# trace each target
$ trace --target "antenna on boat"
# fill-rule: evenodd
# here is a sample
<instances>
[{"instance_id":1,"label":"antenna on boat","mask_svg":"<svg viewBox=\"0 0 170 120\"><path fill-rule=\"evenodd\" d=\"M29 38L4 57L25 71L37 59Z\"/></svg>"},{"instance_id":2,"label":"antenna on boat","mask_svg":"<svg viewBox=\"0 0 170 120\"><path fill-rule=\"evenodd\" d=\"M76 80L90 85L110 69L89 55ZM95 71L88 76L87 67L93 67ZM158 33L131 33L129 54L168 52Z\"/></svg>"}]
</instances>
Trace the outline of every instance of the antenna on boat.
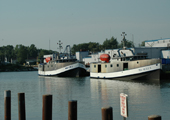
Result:
<instances>
[{"instance_id":1,"label":"antenna on boat","mask_svg":"<svg viewBox=\"0 0 170 120\"><path fill-rule=\"evenodd\" d=\"M125 36L128 35L124 33L126 32L122 32L121 36L123 36L122 43L123 41L123 49L125 49L125 43L126 39Z\"/></svg>"},{"instance_id":2,"label":"antenna on boat","mask_svg":"<svg viewBox=\"0 0 170 120\"><path fill-rule=\"evenodd\" d=\"M60 45L64 43L61 43L61 40L59 40L59 43L57 43L59 46L59 48L56 48L60 50L60 54L61 53L61 49L64 48Z\"/></svg>"}]
</instances>

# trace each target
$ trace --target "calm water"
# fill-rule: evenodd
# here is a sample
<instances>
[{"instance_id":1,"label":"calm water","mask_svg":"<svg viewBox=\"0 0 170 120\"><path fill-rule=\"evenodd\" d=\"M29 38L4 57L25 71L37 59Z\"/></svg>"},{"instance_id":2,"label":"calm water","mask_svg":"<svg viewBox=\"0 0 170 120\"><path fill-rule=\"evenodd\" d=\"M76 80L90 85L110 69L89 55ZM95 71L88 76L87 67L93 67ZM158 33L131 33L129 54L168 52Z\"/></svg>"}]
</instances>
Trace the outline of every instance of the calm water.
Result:
<instances>
[{"instance_id":1,"label":"calm water","mask_svg":"<svg viewBox=\"0 0 170 120\"><path fill-rule=\"evenodd\" d=\"M121 120L123 119L120 113L120 101L119 97L120 93L128 94L129 114L128 120L147 120L148 116L154 114L161 115L163 120L168 120L170 111L170 81L158 84L152 84L141 82L136 82L130 81L130 82L114 80L92 79L88 77L78 78L69 78L47 77L42 77L38 76L36 71L32 72L6 72L0 73L0 113L1 119L4 119L4 90L11 90L11 98L12 120L18 120L18 98L17 94L23 92L25 93L26 109L26 120L42 120L42 95L49 94L53 94L53 120L68 120L68 100L78 100L78 120L101 120L101 108L111 106L113 109L113 120Z\"/></svg>"}]
</instances>

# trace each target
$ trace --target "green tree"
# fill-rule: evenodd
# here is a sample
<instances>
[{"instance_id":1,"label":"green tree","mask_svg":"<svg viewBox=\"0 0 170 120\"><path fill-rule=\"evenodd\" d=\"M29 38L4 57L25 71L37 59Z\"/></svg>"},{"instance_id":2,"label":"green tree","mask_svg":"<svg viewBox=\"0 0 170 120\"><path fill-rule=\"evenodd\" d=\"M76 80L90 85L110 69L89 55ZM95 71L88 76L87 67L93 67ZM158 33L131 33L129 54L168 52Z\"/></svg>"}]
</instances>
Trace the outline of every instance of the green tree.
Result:
<instances>
[{"instance_id":1,"label":"green tree","mask_svg":"<svg viewBox=\"0 0 170 120\"><path fill-rule=\"evenodd\" d=\"M87 50L91 52L96 52L100 51L100 48L102 48L100 44L95 42L91 42L87 43L84 43L76 45L74 44L72 48L71 49L72 54L74 54L78 51L83 50Z\"/></svg>"},{"instance_id":2,"label":"green tree","mask_svg":"<svg viewBox=\"0 0 170 120\"><path fill-rule=\"evenodd\" d=\"M145 41L142 41L141 45L140 43L139 46L145 46Z\"/></svg>"},{"instance_id":3,"label":"green tree","mask_svg":"<svg viewBox=\"0 0 170 120\"><path fill-rule=\"evenodd\" d=\"M27 60L28 52L28 47L26 47L22 45L16 45L15 50L15 55L16 53L18 63L21 64L25 63L26 58Z\"/></svg>"},{"instance_id":4,"label":"green tree","mask_svg":"<svg viewBox=\"0 0 170 120\"><path fill-rule=\"evenodd\" d=\"M44 55L46 55L54 53L53 51L49 50L40 49L38 53L39 53L38 58L43 58Z\"/></svg>"},{"instance_id":5,"label":"green tree","mask_svg":"<svg viewBox=\"0 0 170 120\"><path fill-rule=\"evenodd\" d=\"M129 48L134 47L135 47L133 41L126 40L125 43L125 47ZM118 48L123 48L123 42L121 42L118 46Z\"/></svg>"},{"instance_id":6,"label":"green tree","mask_svg":"<svg viewBox=\"0 0 170 120\"><path fill-rule=\"evenodd\" d=\"M38 55L38 51L34 44L33 45L32 43L28 49L29 56L27 57L32 58L36 58Z\"/></svg>"},{"instance_id":7,"label":"green tree","mask_svg":"<svg viewBox=\"0 0 170 120\"><path fill-rule=\"evenodd\" d=\"M14 51L14 47L12 45L8 45L6 46L0 47L0 60L4 62L5 58L7 58L7 61L11 61L9 60L15 56Z\"/></svg>"},{"instance_id":8,"label":"green tree","mask_svg":"<svg viewBox=\"0 0 170 120\"><path fill-rule=\"evenodd\" d=\"M99 43L91 42L90 42L88 46L88 50L94 53L100 51L99 48Z\"/></svg>"},{"instance_id":9,"label":"green tree","mask_svg":"<svg viewBox=\"0 0 170 120\"><path fill-rule=\"evenodd\" d=\"M12 45L8 45L4 47L5 51L5 57L6 57L8 61L11 61L9 60L15 56L14 53L14 47Z\"/></svg>"},{"instance_id":10,"label":"green tree","mask_svg":"<svg viewBox=\"0 0 170 120\"><path fill-rule=\"evenodd\" d=\"M112 37L110 38L112 39L106 39L103 43L103 48L108 49L114 49L118 48L118 43L116 38Z\"/></svg>"},{"instance_id":11,"label":"green tree","mask_svg":"<svg viewBox=\"0 0 170 120\"><path fill-rule=\"evenodd\" d=\"M74 54L78 51L83 50L88 50L89 43L83 43L81 44L76 45L75 43L71 49L72 54Z\"/></svg>"},{"instance_id":12,"label":"green tree","mask_svg":"<svg viewBox=\"0 0 170 120\"><path fill-rule=\"evenodd\" d=\"M0 58L1 62L5 62L4 61L5 56L3 47L0 47Z\"/></svg>"}]
</instances>

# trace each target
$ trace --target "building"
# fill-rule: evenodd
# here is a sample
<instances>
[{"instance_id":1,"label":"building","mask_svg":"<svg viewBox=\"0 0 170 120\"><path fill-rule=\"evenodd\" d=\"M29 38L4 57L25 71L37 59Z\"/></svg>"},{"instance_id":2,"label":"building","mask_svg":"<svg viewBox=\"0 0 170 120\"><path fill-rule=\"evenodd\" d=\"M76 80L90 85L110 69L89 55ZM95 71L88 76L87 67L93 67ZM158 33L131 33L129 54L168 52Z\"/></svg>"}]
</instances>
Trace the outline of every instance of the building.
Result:
<instances>
[{"instance_id":1,"label":"building","mask_svg":"<svg viewBox=\"0 0 170 120\"><path fill-rule=\"evenodd\" d=\"M30 58L26 59L26 65L36 65L37 62L37 58Z\"/></svg>"},{"instance_id":2,"label":"building","mask_svg":"<svg viewBox=\"0 0 170 120\"><path fill-rule=\"evenodd\" d=\"M145 41L145 47L170 47L170 38L166 38L162 39L150 40Z\"/></svg>"}]
</instances>

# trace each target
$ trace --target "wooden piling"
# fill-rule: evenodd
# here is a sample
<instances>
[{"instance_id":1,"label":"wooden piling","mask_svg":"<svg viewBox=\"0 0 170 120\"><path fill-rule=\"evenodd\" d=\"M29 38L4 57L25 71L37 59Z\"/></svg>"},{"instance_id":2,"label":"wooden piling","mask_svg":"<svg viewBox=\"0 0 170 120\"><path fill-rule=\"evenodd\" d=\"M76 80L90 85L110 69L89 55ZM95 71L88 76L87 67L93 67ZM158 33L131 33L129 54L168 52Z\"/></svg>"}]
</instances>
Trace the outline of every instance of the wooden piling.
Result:
<instances>
[{"instance_id":1,"label":"wooden piling","mask_svg":"<svg viewBox=\"0 0 170 120\"><path fill-rule=\"evenodd\" d=\"M149 117L148 115L148 120L161 120L161 116L157 115L150 115Z\"/></svg>"},{"instance_id":2,"label":"wooden piling","mask_svg":"<svg viewBox=\"0 0 170 120\"><path fill-rule=\"evenodd\" d=\"M10 90L6 90L5 92L4 90L4 120L11 120L11 91Z\"/></svg>"},{"instance_id":3,"label":"wooden piling","mask_svg":"<svg viewBox=\"0 0 170 120\"><path fill-rule=\"evenodd\" d=\"M113 120L113 118L112 107L105 107L104 109L104 107L101 109L102 113L102 120Z\"/></svg>"},{"instance_id":4,"label":"wooden piling","mask_svg":"<svg viewBox=\"0 0 170 120\"><path fill-rule=\"evenodd\" d=\"M42 120L52 120L52 95L43 95L43 105L42 116Z\"/></svg>"},{"instance_id":5,"label":"wooden piling","mask_svg":"<svg viewBox=\"0 0 170 120\"><path fill-rule=\"evenodd\" d=\"M25 107L25 93L18 93L18 109L19 115L18 113L19 117L19 120L26 120Z\"/></svg>"},{"instance_id":6,"label":"wooden piling","mask_svg":"<svg viewBox=\"0 0 170 120\"><path fill-rule=\"evenodd\" d=\"M76 100L72 100L68 102L68 120L77 120L77 101Z\"/></svg>"}]
</instances>

